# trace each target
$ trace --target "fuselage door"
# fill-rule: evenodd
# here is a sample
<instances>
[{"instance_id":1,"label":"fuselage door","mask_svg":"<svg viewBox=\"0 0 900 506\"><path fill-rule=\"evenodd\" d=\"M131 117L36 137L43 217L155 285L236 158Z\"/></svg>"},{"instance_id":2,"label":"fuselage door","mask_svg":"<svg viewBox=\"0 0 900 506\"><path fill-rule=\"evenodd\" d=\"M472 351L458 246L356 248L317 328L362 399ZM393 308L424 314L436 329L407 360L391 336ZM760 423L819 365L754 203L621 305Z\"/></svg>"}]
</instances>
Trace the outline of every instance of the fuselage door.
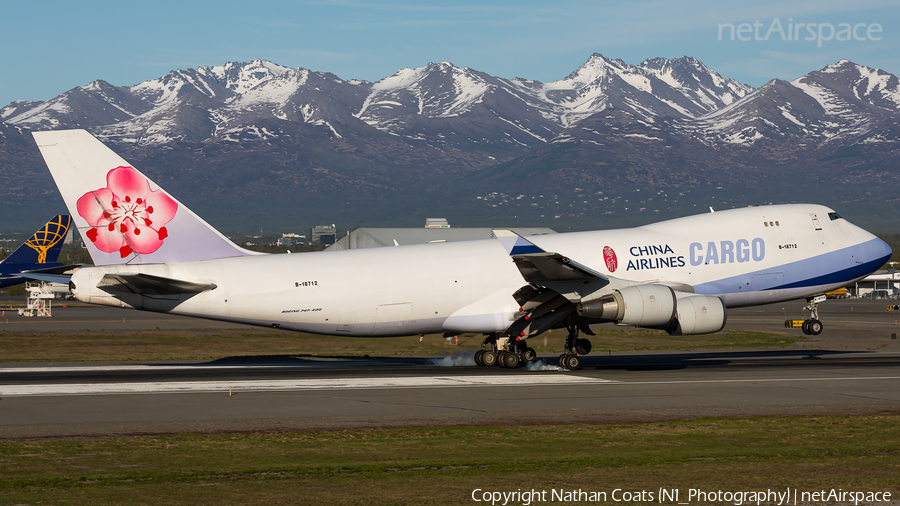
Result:
<instances>
[{"instance_id":1,"label":"fuselage door","mask_svg":"<svg viewBox=\"0 0 900 506\"><path fill-rule=\"evenodd\" d=\"M821 231L822 229L821 225L815 213L811 213L810 215L816 231Z\"/></svg>"},{"instance_id":2,"label":"fuselage door","mask_svg":"<svg viewBox=\"0 0 900 506\"><path fill-rule=\"evenodd\" d=\"M379 305L376 309L376 321L375 326L377 331L383 331L387 329L399 331L399 328L410 321L412 310L412 303L394 303Z\"/></svg>"},{"instance_id":3,"label":"fuselage door","mask_svg":"<svg viewBox=\"0 0 900 506\"><path fill-rule=\"evenodd\" d=\"M336 330L342 332L352 332L354 329L356 321L356 312L343 312L340 318L340 322Z\"/></svg>"}]
</instances>

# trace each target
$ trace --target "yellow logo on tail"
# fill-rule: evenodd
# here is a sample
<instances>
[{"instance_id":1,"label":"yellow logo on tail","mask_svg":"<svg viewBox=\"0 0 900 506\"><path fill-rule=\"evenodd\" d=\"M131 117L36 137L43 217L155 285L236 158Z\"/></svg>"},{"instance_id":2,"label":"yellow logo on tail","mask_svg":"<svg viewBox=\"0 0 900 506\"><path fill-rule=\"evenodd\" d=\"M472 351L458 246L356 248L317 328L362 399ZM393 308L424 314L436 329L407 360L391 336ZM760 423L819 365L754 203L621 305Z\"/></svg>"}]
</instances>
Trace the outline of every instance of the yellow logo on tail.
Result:
<instances>
[{"instance_id":1,"label":"yellow logo on tail","mask_svg":"<svg viewBox=\"0 0 900 506\"><path fill-rule=\"evenodd\" d=\"M50 221L40 230L39 230L24 244L38 252L38 263L46 263L46 258L48 250L65 238L71 223L71 217L61 215Z\"/></svg>"}]
</instances>

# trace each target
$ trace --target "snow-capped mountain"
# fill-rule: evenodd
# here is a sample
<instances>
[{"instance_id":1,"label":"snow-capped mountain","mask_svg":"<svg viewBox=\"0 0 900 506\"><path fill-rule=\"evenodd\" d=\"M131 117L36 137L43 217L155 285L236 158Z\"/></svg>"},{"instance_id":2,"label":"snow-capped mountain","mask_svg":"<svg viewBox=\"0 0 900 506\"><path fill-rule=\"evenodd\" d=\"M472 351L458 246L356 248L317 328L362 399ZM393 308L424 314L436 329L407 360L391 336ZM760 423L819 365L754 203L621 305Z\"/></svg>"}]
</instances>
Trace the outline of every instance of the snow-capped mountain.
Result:
<instances>
[{"instance_id":1,"label":"snow-capped mountain","mask_svg":"<svg viewBox=\"0 0 900 506\"><path fill-rule=\"evenodd\" d=\"M87 128L153 175L179 184L212 210L253 221L247 210L221 206L238 198L290 205L303 201L303 213L329 220L341 215L358 216L348 203L367 201L366 214L406 215L417 205L470 205L475 192L526 194L530 192L596 194L627 187L686 192L689 187L736 188L750 196L756 184L763 200L771 198L771 178L792 172L838 189L874 183L881 190L900 189L900 176L892 161L900 146L900 84L896 75L843 60L791 81L773 80L757 89L722 76L693 57L648 59L636 65L594 53L567 77L547 83L521 78L506 79L446 62L404 69L375 82L343 79L331 73L283 66L264 60L172 71L158 78L129 86L116 86L98 80L68 91L45 102L13 102L0 109L0 172L12 184L0 189L0 199L27 207L55 192L44 173L28 130ZM272 216L270 208L259 208L260 216ZM527 215L522 209L510 216Z\"/></svg>"},{"instance_id":2,"label":"snow-capped mountain","mask_svg":"<svg viewBox=\"0 0 900 506\"><path fill-rule=\"evenodd\" d=\"M831 142L887 142L880 126L896 115L900 104L900 85L896 76L844 60L789 82L774 80L757 89L723 77L692 56L675 59L653 58L634 66L596 53L566 78L548 83L518 78L505 79L445 62L404 69L375 83L344 80L330 73L288 68L265 60L173 71L155 80L118 88L100 80L74 89L46 102L14 102L0 110L0 115L6 123L31 129L88 127L105 138L129 144L153 147L176 141L234 140L252 138L275 138L300 125L315 127L336 139L342 138L341 125L361 123L399 138L458 148L490 145L500 149L523 149L573 139L570 129L587 118L610 109L625 111L644 125L664 123L674 132L699 138L711 145L728 144L751 145L763 139L777 141L790 137L807 146Z\"/></svg>"},{"instance_id":3,"label":"snow-capped mountain","mask_svg":"<svg viewBox=\"0 0 900 506\"><path fill-rule=\"evenodd\" d=\"M711 144L726 143L751 145L764 139L778 141L789 139L804 146L819 147L831 144L847 145L856 143L897 142L897 138L889 136L890 125L896 122L900 113L900 84L897 77L880 70L858 65L846 60L842 60L819 71L811 72L792 81L772 80L739 101L707 115L692 124L686 126L686 130L700 136Z\"/></svg>"},{"instance_id":4,"label":"snow-capped mountain","mask_svg":"<svg viewBox=\"0 0 900 506\"><path fill-rule=\"evenodd\" d=\"M583 119L609 108L628 110L650 123L658 116L696 118L737 100L753 90L749 86L724 78L695 59L688 57L672 60L657 58L636 66L595 53L578 69L564 79L548 83L518 78L506 80L467 68L460 69L448 62L412 69L402 69L394 75L374 83L366 100L355 116L381 131L418 138L428 138L428 131L448 118L464 118L467 114L479 122L478 138L486 140L505 137L527 145L546 142Z\"/></svg>"},{"instance_id":5,"label":"snow-capped mountain","mask_svg":"<svg viewBox=\"0 0 900 506\"><path fill-rule=\"evenodd\" d=\"M694 118L731 103L750 92L750 87L722 77L694 58L648 60L637 66L594 53L580 68L562 80L546 83L518 78L508 80L445 62L400 71L375 83L342 80L333 74L288 68L265 60L173 71L163 77L131 86L116 87L99 80L74 89L46 102L14 102L0 111L4 122L32 129L72 127L94 128L99 135L119 141L151 146L174 141L195 141L277 135L255 123L272 120L315 125L329 130L338 139L341 135L334 125L335 120L355 118L380 131L414 140L424 140L442 145L489 144L519 148L544 144L578 121L611 107L632 111L647 122L658 116Z\"/></svg>"},{"instance_id":6,"label":"snow-capped mountain","mask_svg":"<svg viewBox=\"0 0 900 506\"><path fill-rule=\"evenodd\" d=\"M47 102L13 103L0 111L6 123L36 129L74 127L91 128L102 137L122 142L157 147L173 141L201 141L214 138L228 139L249 132L257 136L268 135L254 124L271 119L327 126L327 118L349 116L360 100L359 89L369 83L343 81L332 74L315 72L304 69L291 69L264 60L256 60L246 64L228 63L222 66L173 71L160 78L125 87L114 87L103 81L96 81L69 91Z\"/></svg>"},{"instance_id":7,"label":"snow-capped mountain","mask_svg":"<svg viewBox=\"0 0 900 506\"><path fill-rule=\"evenodd\" d=\"M734 102L751 91L752 87L722 77L694 58L686 57L670 60L662 58L647 60L636 66L628 64L619 59L614 60L595 53L578 69L564 79L538 86L531 85L527 87L541 101L552 103L562 125L568 127L585 118L609 108L625 110L646 121L652 122L657 117L677 117L694 118L718 109L724 105Z\"/></svg>"}]
</instances>

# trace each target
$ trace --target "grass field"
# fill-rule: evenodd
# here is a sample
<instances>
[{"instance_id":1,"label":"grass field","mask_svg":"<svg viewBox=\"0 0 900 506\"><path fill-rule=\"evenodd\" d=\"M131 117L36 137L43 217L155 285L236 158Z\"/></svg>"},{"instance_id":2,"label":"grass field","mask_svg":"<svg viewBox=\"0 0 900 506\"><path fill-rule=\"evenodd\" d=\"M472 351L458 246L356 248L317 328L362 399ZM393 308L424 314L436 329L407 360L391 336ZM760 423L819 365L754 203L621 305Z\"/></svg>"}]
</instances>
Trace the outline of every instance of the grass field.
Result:
<instances>
[{"instance_id":1,"label":"grass field","mask_svg":"<svg viewBox=\"0 0 900 506\"><path fill-rule=\"evenodd\" d=\"M266 504L472 504L472 490L494 491L545 490L549 500L552 490L614 491L617 487L632 493L677 488L683 501L692 487L708 491L752 491L793 488L803 491L830 490L900 492L900 417L807 417L752 419L704 419L623 426L541 426L459 427L261 434L180 435L93 440L7 442L0 445L0 504Z\"/></svg>"},{"instance_id":2,"label":"grass field","mask_svg":"<svg viewBox=\"0 0 900 506\"><path fill-rule=\"evenodd\" d=\"M479 349L483 335L465 334L459 336L459 346L450 345L441 335L428 335L420 342L418 336L387 338L358 338L342 336L323 336L292 333L267 329L225 329L157 330L132 331L78 331L32 332L0 331L0 362L37 361L213 360L227 357L248 356L442 356ZM603 330L591 339L596 353L654 350L683 350L787 347L796 344L804 336L765 332L741 331L725 331L714 334L694 336L668 336L664 331L644 330ZM565 331L552 331L528 342L540 353L562 353Z\"/></svg>"},{"instance_id":3,"label":"grass field","mask_svg":"<svg viewBox=\"0 0 900 506\"><path fill-rule=\"evenodd\" d=\"M209 505L354 504L474 504L472 492L544 491L547 502L557 493L605 492L608 500L591 503L615 503L610 494L618 488L631 493L659 493L659 488L678 489L683 500L690 489L737 491L795 488L811 491L836 489L900 493L900 417L804 417L756 419L705 419L622 426L604 425L509 426L489 427L443 427L348 431L157 435L144 437L22 441L0 441L0 504L106 505L111 504ZM103 361L212 360L230 357L351 356L445 356L478 348L483 336L471 334L459 335L460 346L452 346L440 335L372 339L306 335L266 329L177 329L134 331L0 332L0 361ZM596 353L676 350L777 348L796 346L803 336L766 332L730 331L701 336L672 336L653 330L603 330L591 338ZM555 331L529 342L541 353L560 353L565 333Z\"/></svg>"}]
</instances>

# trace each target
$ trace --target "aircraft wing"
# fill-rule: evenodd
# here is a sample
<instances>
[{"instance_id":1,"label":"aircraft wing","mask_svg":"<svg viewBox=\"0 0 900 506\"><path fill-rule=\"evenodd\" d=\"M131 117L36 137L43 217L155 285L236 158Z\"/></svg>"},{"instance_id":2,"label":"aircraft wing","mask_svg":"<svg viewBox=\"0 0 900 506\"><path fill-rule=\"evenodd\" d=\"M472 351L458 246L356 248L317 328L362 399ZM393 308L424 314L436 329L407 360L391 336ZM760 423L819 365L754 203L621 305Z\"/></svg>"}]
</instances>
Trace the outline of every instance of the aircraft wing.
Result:
<instances>
[{"instance_id":1,"label":"aircraft wing","mask_svg":"<svg viewBox=\"0 0 900 506\"><path fill-rule=\"evenodd\" d=\"M608 305L618 308L620 295L613 295L614 292L627 292L632 299L644 297L639 286L652 287L662 295L659 300L666 299L665 294L669 293L673 312L676 298L674 291L693 293L693 287L682 283L665 283L657 281L629 281L599 272L558 253L546 251L520 235L505 229L494 229L493 233L501 243L528 284L515 292L512 296L520 306L519 316L506 330L507 335L527 339L559 325L576 326L583 334L594 335L589 326L591 317L609 321L620 321L619 310L608 314L597 310L597 301L604 308ZM586 312L584 308L585 302L593 304ZM670 325L671 313L663 324ZM604 301L603 297L610 297L610 301ZM626 303L623 298L621 303L624 308ZM668 287L667 293L662 287Z\"/></svg>"},{"instance_id":2,"label":"aircraft wing","mask_svg":"<svg viewBox=\"0 0 900 506\"><path fill-rule=\"evenodd\" d=\"M603 280L609 282L612 278L557 253L547 252L530 241L510 230L504 229L496 229L492 231L500 241L527 282L536 283L559 281L582 281Z\"/></svg>"},{"instance_id":3,"label":"aircraft wing","mask_svg":"<svg viewBox=\"0 0 900 506\"><path fill-rule=\"evenodd\" d=\"M595 285L617 287L645 283L650 283L666 285L676 291L688 293L694 293L694 287L685 283L660 280L629 281L602 273L555 252L547 252L527 239L507 229L494 229L493 233L501 242L516 265L523 277L527 282L565 290L568 281L587 282Z\"/></svg>"},{"instance_id":4,"label":"aircraft wing","mask_svg":"<svg viewBox=\"0 0 900 506\"><path fill-rule=\"evenodd\" d=\"M139 273L118 273L116 274L106 274L98 285L100 289L112 294L121 293L131 293L151 297L187 295L193 295L218 288L214 283L198 283L171 278Z\"/></svg>"}]
</instances>

